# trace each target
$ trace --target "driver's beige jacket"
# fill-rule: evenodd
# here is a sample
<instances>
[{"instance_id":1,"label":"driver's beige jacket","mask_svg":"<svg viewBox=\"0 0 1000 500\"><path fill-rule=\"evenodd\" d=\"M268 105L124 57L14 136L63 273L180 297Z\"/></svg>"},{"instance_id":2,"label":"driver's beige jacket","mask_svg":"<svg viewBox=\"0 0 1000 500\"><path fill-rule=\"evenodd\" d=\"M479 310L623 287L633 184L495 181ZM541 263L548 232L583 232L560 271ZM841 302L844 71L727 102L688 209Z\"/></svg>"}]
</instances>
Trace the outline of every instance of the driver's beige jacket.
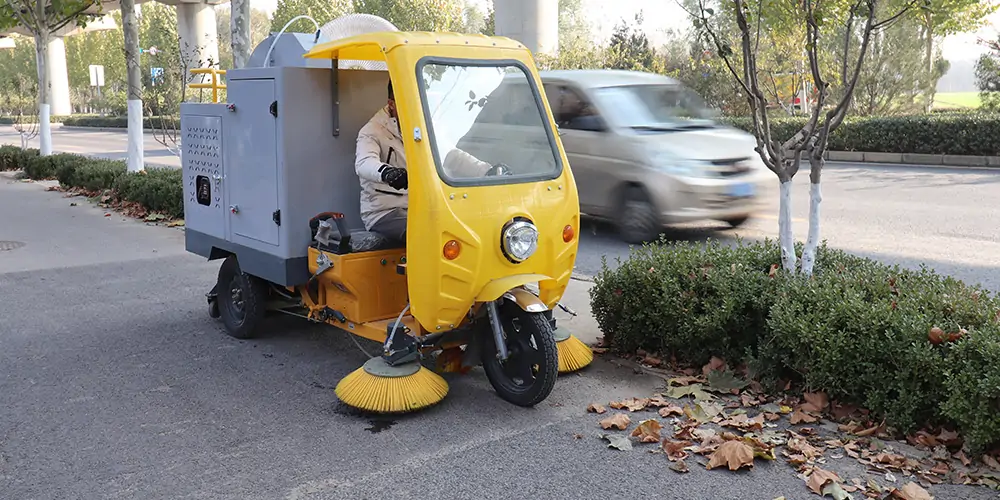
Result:
<instances>
[{"instance_id":1,"label":"driver's beige jacket","mask_svg":"<svg viewBox=\"0 0 1000 500\"><path fill-rule=\"evenodd\" d=\"M393 167L406 169L407 165L401 135L396 121L389 114L386 106L378 111L360 131L357 139L355 168L360 180L361 193L360 206L360 215L366 228L370 230L373 225L392 210L398 208L406 209L408 205L408 190L397 190L382 181L379 169L384 163ZM459 149L454 149L446 156L444 168L450 175L457 177L476 177L484 175L492 166Z\"/></svg>"}]
</instances>

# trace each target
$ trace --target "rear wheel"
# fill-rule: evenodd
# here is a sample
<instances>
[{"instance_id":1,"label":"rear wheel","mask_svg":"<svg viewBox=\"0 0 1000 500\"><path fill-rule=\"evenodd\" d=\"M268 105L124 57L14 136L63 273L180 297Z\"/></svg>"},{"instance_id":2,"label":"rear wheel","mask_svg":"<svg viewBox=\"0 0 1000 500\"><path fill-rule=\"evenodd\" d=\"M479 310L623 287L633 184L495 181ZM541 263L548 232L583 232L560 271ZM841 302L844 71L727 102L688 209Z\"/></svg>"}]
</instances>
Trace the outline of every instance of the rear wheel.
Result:
<instances>
[{"instance_id":1,"label":"rear wheel","mask_svg":"<svg viewBox=\"0 0 1000 500\"><path fill-rule=\"evenodd\" d=\"M558 354L552 326L544 313L530 313L523 310L511 301L505 301L498 308L509 357L504 361L498 360L496 347L491 331L488 326L484 330L485 339L482 350L483 367L489 380L499 396L503 399L518 406L531 407L544 400L552 390L558 375Z\"/></svg>"},{"instance_id":2,"label":"rear wheel","mask_svg":"<svg viewBox=\"0 0 1000 500\"><path fill-rule=\"evenodd\" d=\"M255 331L264 318L266 311L267 286L265 282L259 278L242 272L235 255L230 255L224 261L218 273L217 296L218 310L228 334L239 339L247 339L252 337Z\"/></svg>"},{"instance_id":3,"label":"rear wheel","mask_svg":"<svg viewBox=\"0 0 1000 500\"><path fill-rule=\"evenodd\" d=\"M656 238L660 233L661 226L654 206L645 191L639 187L628 187L624 193L619 210L618 227L621 239L632 244L639 244Z\"/></svg>"},{"instance_id":4,"label":"rear wheel","mask_svg":"<svg viewBox=\"0 0 1000 500\"><path fill-rule=\"evenodd\" d=\"M749 220L749 216L743 215L745 216L736 217L722 220L734 228L738 227L744 224Z\"/></svg>"}]
</instances>

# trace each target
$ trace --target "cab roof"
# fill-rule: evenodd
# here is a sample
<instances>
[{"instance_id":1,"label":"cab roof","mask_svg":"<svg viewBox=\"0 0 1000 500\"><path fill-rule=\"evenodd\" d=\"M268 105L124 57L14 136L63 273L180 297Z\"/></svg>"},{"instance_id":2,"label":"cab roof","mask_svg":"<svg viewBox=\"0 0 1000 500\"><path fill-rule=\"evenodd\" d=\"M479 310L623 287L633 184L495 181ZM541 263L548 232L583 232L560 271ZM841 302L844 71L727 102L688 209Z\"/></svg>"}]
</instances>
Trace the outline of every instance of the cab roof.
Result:
<instances>
[{"instance_id":1,"label":"cab roof","mask_svg":"<svg viewBox=\"0 0 1000 500\"><path fill-rule=\"evenodd\" d=\"M448 32L419 32L385 31L361 34L315 45L302 57L309 58L380 61L386 59L384 54L399 46L405 45L414 46L450 46L493 47L507 49L526 50L522 44L508 37L464 34Z\"/></svg>"}]
</instances>

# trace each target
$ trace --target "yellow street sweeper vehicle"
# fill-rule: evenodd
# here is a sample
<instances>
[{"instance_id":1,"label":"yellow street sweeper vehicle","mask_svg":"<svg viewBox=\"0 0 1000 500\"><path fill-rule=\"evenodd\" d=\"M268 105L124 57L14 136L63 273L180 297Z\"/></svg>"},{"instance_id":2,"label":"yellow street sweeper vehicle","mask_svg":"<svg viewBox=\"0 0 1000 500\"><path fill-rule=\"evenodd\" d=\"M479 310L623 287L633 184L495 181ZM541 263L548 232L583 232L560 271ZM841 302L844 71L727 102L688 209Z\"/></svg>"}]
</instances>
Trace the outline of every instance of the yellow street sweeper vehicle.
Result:
<instances>
[{"instance_id":1,"label":"yellow street sweeper vehicle","mask_svg":"<svg viewBox=\"0 0 1000 500\"><path fill-rule=\"evenodd\" d=\"M246 67L226 73L226 102L183 103L181 117L187 251L221 262L216 286L208 294L209 310L235 338L250 338L271 311L297 315L382 344L382 353L342 379L334 390L343 403L372 412L405 412L432 405L447 396L448 384L436 371L464 373L481 364L497 395L516 405L533 406L548 397L559 372L574 371L592 362L591 349L556 324L552 315L570 279L577 253L580 215L575 183L530 52L509 38L447 33L401 32L378 17L351 14L309 34L279 32L257 46ZM355 166L359 132L386 104L391 81L408 182L404 238L365 229L361 216L364 193ZM430 370L421 362L432 357L437 361Z\"/></svg>"}]
</instances>

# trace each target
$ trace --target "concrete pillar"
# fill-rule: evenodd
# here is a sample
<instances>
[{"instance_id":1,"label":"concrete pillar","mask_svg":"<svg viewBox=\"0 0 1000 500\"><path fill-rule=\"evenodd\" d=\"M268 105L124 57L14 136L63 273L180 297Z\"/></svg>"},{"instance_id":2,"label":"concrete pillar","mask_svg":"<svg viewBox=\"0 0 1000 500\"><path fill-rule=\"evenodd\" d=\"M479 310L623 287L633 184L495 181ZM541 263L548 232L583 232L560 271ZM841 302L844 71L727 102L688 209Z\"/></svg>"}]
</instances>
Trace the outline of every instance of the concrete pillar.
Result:
<instances>
[{"instance_id":1,"label":"concrete pillar","mask_svg":"<svg viewBox=\"0 0 1000 500\"><path fill-rule=\"evenodd\" d=\"M556 55L558 51L558 0L505 0L494 2L495 30L497 35L509 37L522 43L533 53L538 54Z\"/></svg>"},{"instance_id":2,"label":"concrete pillar","mask_svg":"<svg viewBox=\"0 0 1000 500\"><path fill-rule=\"evenodd\" d=\"M218 37L215 11L214 6L206 3L182 3L177 4L178 31L180 42L180 48L184 63L188 70L199 67L204 68L209 66L218 68L219 64ZM210 75L206 75L205 82L210 81Z\"/></svg>"},{"instance_id":3,"label":"concrete pillar","mask_svg":"<svg viewBox=\"0 0 1000 500\"><path fill-rule=\"evenodd\" d=\"M50 83L50 113L54 116L64 116L72 114L65 45L64 38L60 36L51 36L46 49L48 57L47 76Z\"/></svg>"}]
</instances>

